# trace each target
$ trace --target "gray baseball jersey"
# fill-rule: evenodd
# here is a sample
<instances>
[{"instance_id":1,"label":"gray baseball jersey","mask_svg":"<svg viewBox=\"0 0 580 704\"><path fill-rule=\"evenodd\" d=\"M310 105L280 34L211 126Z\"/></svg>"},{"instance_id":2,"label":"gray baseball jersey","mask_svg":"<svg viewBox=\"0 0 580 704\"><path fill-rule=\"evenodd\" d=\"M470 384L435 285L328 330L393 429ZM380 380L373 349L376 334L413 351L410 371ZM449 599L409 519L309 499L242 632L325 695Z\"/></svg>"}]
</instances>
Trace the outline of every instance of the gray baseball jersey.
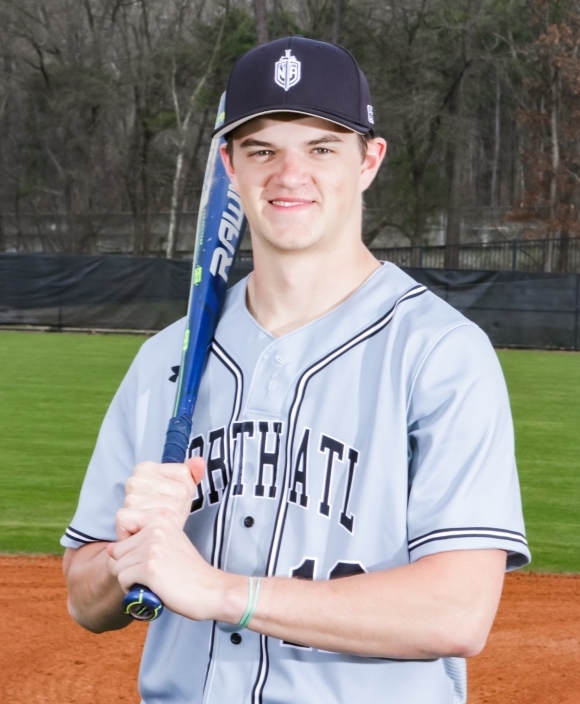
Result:
<instances>
[{"instance_id":1,"label":"gray baseball jersey","mask_svg":"<svg viewBox=\"0 0 580 704\"><path fill-rule=\"evenodd\" d=\"M278 339L255 322L245 306L245 281L230 290L199 392L189 452L207 459L207 475L197 489L185 530L201 554L218 568L245 575L275 575L323 580L397 567L440 551L500 548L508 552L508 570L529 562L514 457L512 422L504 380L493 348L481 330L390 263L383 265L353 295L330 313ZM144 703L350 704L354 702L410 704L449 704L465 701L464 661L453 658L419 661L358 657L317 650L214 622L195 622L167 611L149 627L140 673L140 692ZM171 414L184 327L182 320L145 343L120 387L105 418L81 493L79 507L61 543L74 548L94 540L115 540L115 512L123 504L124 484L137 462L160 459L167 420Z\"/></svg>"}]
</instances>

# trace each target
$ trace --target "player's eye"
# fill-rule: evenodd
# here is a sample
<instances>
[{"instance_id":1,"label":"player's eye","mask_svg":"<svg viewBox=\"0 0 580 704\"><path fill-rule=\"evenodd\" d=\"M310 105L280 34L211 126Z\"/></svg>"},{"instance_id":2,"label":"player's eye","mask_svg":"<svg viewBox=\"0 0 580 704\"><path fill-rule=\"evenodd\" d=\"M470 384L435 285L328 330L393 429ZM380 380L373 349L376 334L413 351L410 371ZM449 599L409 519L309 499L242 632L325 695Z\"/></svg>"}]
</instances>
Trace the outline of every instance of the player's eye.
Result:
<instances>
[{"instance_id":1,"label":"player's eye","mask_svg":"<svg viewBox=\"0 0 580 704\"><path fill-rule=\"evenodd\" d=\"M272 150L266 149L260 149L262 150L257 150L249 153L250 157L251 156L263 157L272 155L274 153Z\"/></svg>"},{"instance_id":2,"label":"player's eye","mask_svg":"<svg viewBox=\"0 0 580 704\"><path fill-rule=\"evenodd\" d=\"M314 152L315 153L324 155L325 154L330 154L331 152L331 150L327 148L323 147L317 147L313 150Z\"/></svg>"}]
</instances>

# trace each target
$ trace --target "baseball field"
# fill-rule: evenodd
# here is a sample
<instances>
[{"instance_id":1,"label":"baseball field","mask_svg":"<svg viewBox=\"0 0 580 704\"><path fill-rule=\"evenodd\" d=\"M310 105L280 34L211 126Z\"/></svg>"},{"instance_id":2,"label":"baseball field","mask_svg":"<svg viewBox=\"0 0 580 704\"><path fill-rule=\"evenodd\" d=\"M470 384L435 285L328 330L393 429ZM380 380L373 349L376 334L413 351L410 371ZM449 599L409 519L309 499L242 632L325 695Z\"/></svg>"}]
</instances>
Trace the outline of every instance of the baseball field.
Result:
<instances>
[{"instance_id":1,"label":"baseball field","mask_svg":"<svg viewBox=\"0 0 580 704\"><path fill-rule=\"evenodd\" d=\"M0 695L1 701L58 704L64 702L139 701L134 687L143 627L97 637L83 632L67 619L60 567L60 536L72 517L85 470L103 416L119 382L144 339L136 336L29 333L0 331L0 553L30 553L0 556L0 599L10 604L10 635L19 634L23 647L10 647L5 638L0 646L0 666L4 674ZM528 537L534 560L530 568L536 574L509 576L498 620L485 653L470 664L470 702L502 704L515 701L522 704L575 702L580 686L579 667L580 575L580 529L580 355L560 352L500 350L498 355L507 379L516 429L516 449ZM102 671L118 671L127 668L111 695L112 681L102 678ZM39 670L29 648L33 640L48 664ZM70 672L82 673L80 688L63 679ZM526 694L513 686L526 680Z\"/></svg>"}]
</instances>

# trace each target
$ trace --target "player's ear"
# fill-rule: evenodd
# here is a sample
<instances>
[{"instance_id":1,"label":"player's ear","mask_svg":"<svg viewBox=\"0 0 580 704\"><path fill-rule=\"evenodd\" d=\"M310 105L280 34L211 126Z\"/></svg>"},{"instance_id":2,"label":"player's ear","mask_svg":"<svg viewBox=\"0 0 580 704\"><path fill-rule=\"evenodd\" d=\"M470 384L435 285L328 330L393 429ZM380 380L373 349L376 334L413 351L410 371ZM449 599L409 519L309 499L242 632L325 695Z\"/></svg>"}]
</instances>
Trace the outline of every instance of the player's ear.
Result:
<instances>
[{"instance_id":1,"label":"player's ear","mask_svg":"<svg viewBox=\"0 0 580 704\"><path fill-rule=\"evenodd\" d=\"M367 151L362 163L361 174L361 190L366 190L370 185L374 179L387 152L387 143L383 138L377 137L368 141Z\"/></svg>"},{"instance_id":2,"label":"player's ear","mask_svg":"<svg viewBox=\"0 0 580 704\"><path fill-rule=\"evenodd\" d=\"M239 192L236 174L233 164L233 160L231 159L227 144L220 144L220 153L224 167L229 178L235 190Z\"/></svg>"}]
</instances>

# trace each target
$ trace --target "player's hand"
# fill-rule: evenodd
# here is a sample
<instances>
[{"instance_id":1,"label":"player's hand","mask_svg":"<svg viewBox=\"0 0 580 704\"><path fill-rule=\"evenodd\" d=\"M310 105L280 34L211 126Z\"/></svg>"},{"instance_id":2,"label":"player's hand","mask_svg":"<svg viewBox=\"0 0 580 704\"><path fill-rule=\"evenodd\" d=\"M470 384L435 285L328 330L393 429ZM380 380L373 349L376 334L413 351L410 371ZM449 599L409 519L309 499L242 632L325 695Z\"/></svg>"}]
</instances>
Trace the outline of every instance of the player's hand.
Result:
<instances>
[{"instance_id":1,"label":"player's hand","mask_svg":"<svg viewBox=\"0 0 580 704\"><path fill-rule=\"evenodd\" d=\"M108 544L107 551L109 555L109 572L116 577L125 593L135 583L146 584L163 602L172 611L196 620L214 619L225 620L229 617L224 611L225 604L231 602L225 595L233 580L241 580L239 603L230 620L235 623L243 613L247 578L227 574L211 566L203 559L169 511L135 511L125 508L123 518L128 523L123 527L134 534L120 542Z\"/></svg>"},{"instance_id":2,"label":"player's hand","mask_svg":"<svg viewBox=\"0 0 580 704\"><path fill-rule=\"evenodd\" d=\"M118 540L123 540L139 530L138 523L134 519L134 512L143 511L156 515L160 513L173 519L178 527L182 529L190 513L192 499L195 493L195 486L202 480L205 470L205 461L200 458L190 458L183 464L162 464L151 462L144 462L137 465L132 476L126 481L124 507L118 511L116 523Z\"/></svg>"}]
</instances>

